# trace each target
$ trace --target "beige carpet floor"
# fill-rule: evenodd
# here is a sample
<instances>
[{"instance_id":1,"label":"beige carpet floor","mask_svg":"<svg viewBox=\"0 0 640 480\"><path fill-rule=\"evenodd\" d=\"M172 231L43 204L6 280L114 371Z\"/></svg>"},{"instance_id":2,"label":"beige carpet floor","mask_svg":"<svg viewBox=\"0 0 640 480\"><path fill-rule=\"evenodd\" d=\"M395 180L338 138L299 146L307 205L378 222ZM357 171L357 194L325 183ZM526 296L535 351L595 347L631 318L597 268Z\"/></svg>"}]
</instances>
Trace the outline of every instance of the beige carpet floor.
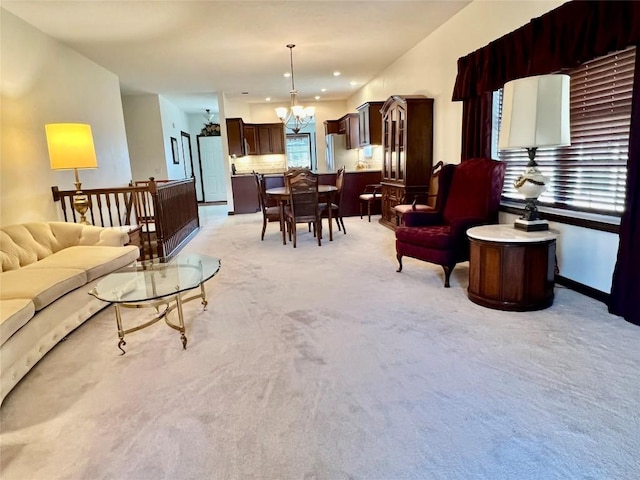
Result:
<instances>
[{"instance_id":1,"label":"beige carpet floor","mask_svg":"<svg viewBox=\"0 0 640 480\"><path fill-rule=\"evenodd\" d=\"M453 272L451 289L443 289L441 268L406 258L403 273L396 273L393 231L357 217L345 219L347 235L336 233L335 240L318 247L310 233L301 233L297 249L282 245L277 226L270 223L264 243L260 241L260 215L226 216L226 207L202 207L202 229L185 250L221 257L222 271L205 286L211 303L205 312L196 301L186 305L189 348L182 350L178 333L161 323L127 336L127 355L119 356L113 309L106 309L84 324L46 356L9 395L0 410L1 480L90 479L487 479L561 479L640 479L640 329L608 313L604 304L557 286L554 306L541 312L513 313L487 309L471 303L466 296L468 265L462 264ZM125 311L127 325L147 317L148 310Z\"/></svg>"}]
</instances>

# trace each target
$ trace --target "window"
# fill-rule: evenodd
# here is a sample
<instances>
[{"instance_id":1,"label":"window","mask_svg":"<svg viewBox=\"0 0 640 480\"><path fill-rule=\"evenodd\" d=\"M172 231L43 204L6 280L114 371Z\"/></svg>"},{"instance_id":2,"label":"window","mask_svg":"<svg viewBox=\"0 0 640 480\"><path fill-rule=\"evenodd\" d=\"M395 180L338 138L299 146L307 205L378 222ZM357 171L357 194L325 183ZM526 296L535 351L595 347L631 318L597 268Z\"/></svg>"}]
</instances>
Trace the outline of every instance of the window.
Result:
<instances>
[{"instance_id":1,"label":"window","mask_svg":"<svg viewBox=\"0 0 640 480\"><path fill-rule=\"evenodd\" d=\"M636 47L632 47L587 62L574 69L562 72L570 75L570 103L571 147L539 148L536 154L536 160L542 173L550 179L547 190L539 198L539 204L564 209L620 216L624 207L627 160ZM526 149L499 151L498 158L507 162L503 199L521 201L522 197L513 186L515 179L523 172L528 161ZM494 94L494 132L499 131L502 102L502 89Z\"/></svg>"},{"instance_id":2,"label":"window","mask_svg":"<svg viewBox=\"0 0 640 480\"><path fill-rule=\"evenodd\" d=\"M287 167L294 167L313 168L312 161L310 133L299 133L297 134L287 134L286 137Z\"/></svg>"}]
</instances>

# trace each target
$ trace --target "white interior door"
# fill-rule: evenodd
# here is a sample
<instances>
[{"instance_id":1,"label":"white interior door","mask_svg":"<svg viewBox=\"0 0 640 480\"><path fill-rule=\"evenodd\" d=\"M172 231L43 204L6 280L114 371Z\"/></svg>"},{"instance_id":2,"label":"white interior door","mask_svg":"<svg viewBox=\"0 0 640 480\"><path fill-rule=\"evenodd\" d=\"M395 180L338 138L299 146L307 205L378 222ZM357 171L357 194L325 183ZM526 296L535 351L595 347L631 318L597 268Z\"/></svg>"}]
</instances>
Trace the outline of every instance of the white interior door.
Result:
<instances>
[{"instance_id":1,"label":"white interior door","mask_svg":"<svg viewBox=\"0 0 640 480\"><path fill-rule=\"evenodd\" d=\"M207 137L198 137L200 158L202 170L202 181L204 189L204 202L215 202L226 201L227 197L222 147L222 137L216 137L211 136Z\"/></svg>"}]
</instances>

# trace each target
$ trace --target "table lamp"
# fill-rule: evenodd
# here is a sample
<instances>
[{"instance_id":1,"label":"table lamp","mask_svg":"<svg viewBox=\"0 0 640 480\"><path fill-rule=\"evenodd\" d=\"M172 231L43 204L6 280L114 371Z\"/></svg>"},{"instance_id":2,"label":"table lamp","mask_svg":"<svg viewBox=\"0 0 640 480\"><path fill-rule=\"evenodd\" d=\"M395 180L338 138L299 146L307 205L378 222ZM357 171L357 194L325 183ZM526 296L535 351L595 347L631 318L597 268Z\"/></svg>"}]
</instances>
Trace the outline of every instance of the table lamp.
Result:
<instances>
[{"instance_id":1,"label":"table lamp","mask_svg":"<svg viewBox=\"0 0 640 480\"><path fill-rule=\"evenodd\" d=\"M78 168L97 168L97 162L91 128L89 124L77 124L66 123L62 124L49 124L45 125L51 168L55 170L62 169L73 169L75 173L75 181L76 193L73 197L73 206L80 216L80 224L88 224L85 214L89 206L89 197L82 192L78 172Z\"/></svg>"},{"instance_id":2,"label":"table lamp","mask_svg":"<svg viewBox=\"0 0 640 480\"><path fill-rule=\"evenodd\" d=\"M540 218L536 205L537 198L545 191L549 179L541 173L535 160L537 148L541 147L564 146L570 145L570 91L569 86L570 76L561 74L549 74L518 79L505 83L503 91L502 121L499 136L499 149L527 148L529 160L524 173L517 178L514 184L515 189L526 198L524 214L515 221L514 228L530 231L548 230L548 222Z\"/></svg>"}]
</instances>

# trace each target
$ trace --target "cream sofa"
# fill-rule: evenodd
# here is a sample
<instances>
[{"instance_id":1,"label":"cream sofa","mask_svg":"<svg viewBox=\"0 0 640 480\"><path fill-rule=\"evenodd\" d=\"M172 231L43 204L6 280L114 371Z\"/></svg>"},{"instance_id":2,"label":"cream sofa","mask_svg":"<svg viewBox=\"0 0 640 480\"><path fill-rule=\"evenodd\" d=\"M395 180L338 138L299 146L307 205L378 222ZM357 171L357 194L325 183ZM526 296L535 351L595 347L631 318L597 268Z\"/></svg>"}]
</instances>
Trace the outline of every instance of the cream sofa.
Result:
<instances>
[{"instance_id":1,"label":"cream sofa","mask_svg":"<svg viewBox=\"0 0 640 480\"><path fill-rule=\"evenodd\" d=\"M125 246L128 240L127 234L114 229L62 222L39 222L0 227L0 404L11 390L45 354L70 332L108 304L88 294L100 277L135 261L139 254L137 246Z\"/></svg>"}]
</instances>

